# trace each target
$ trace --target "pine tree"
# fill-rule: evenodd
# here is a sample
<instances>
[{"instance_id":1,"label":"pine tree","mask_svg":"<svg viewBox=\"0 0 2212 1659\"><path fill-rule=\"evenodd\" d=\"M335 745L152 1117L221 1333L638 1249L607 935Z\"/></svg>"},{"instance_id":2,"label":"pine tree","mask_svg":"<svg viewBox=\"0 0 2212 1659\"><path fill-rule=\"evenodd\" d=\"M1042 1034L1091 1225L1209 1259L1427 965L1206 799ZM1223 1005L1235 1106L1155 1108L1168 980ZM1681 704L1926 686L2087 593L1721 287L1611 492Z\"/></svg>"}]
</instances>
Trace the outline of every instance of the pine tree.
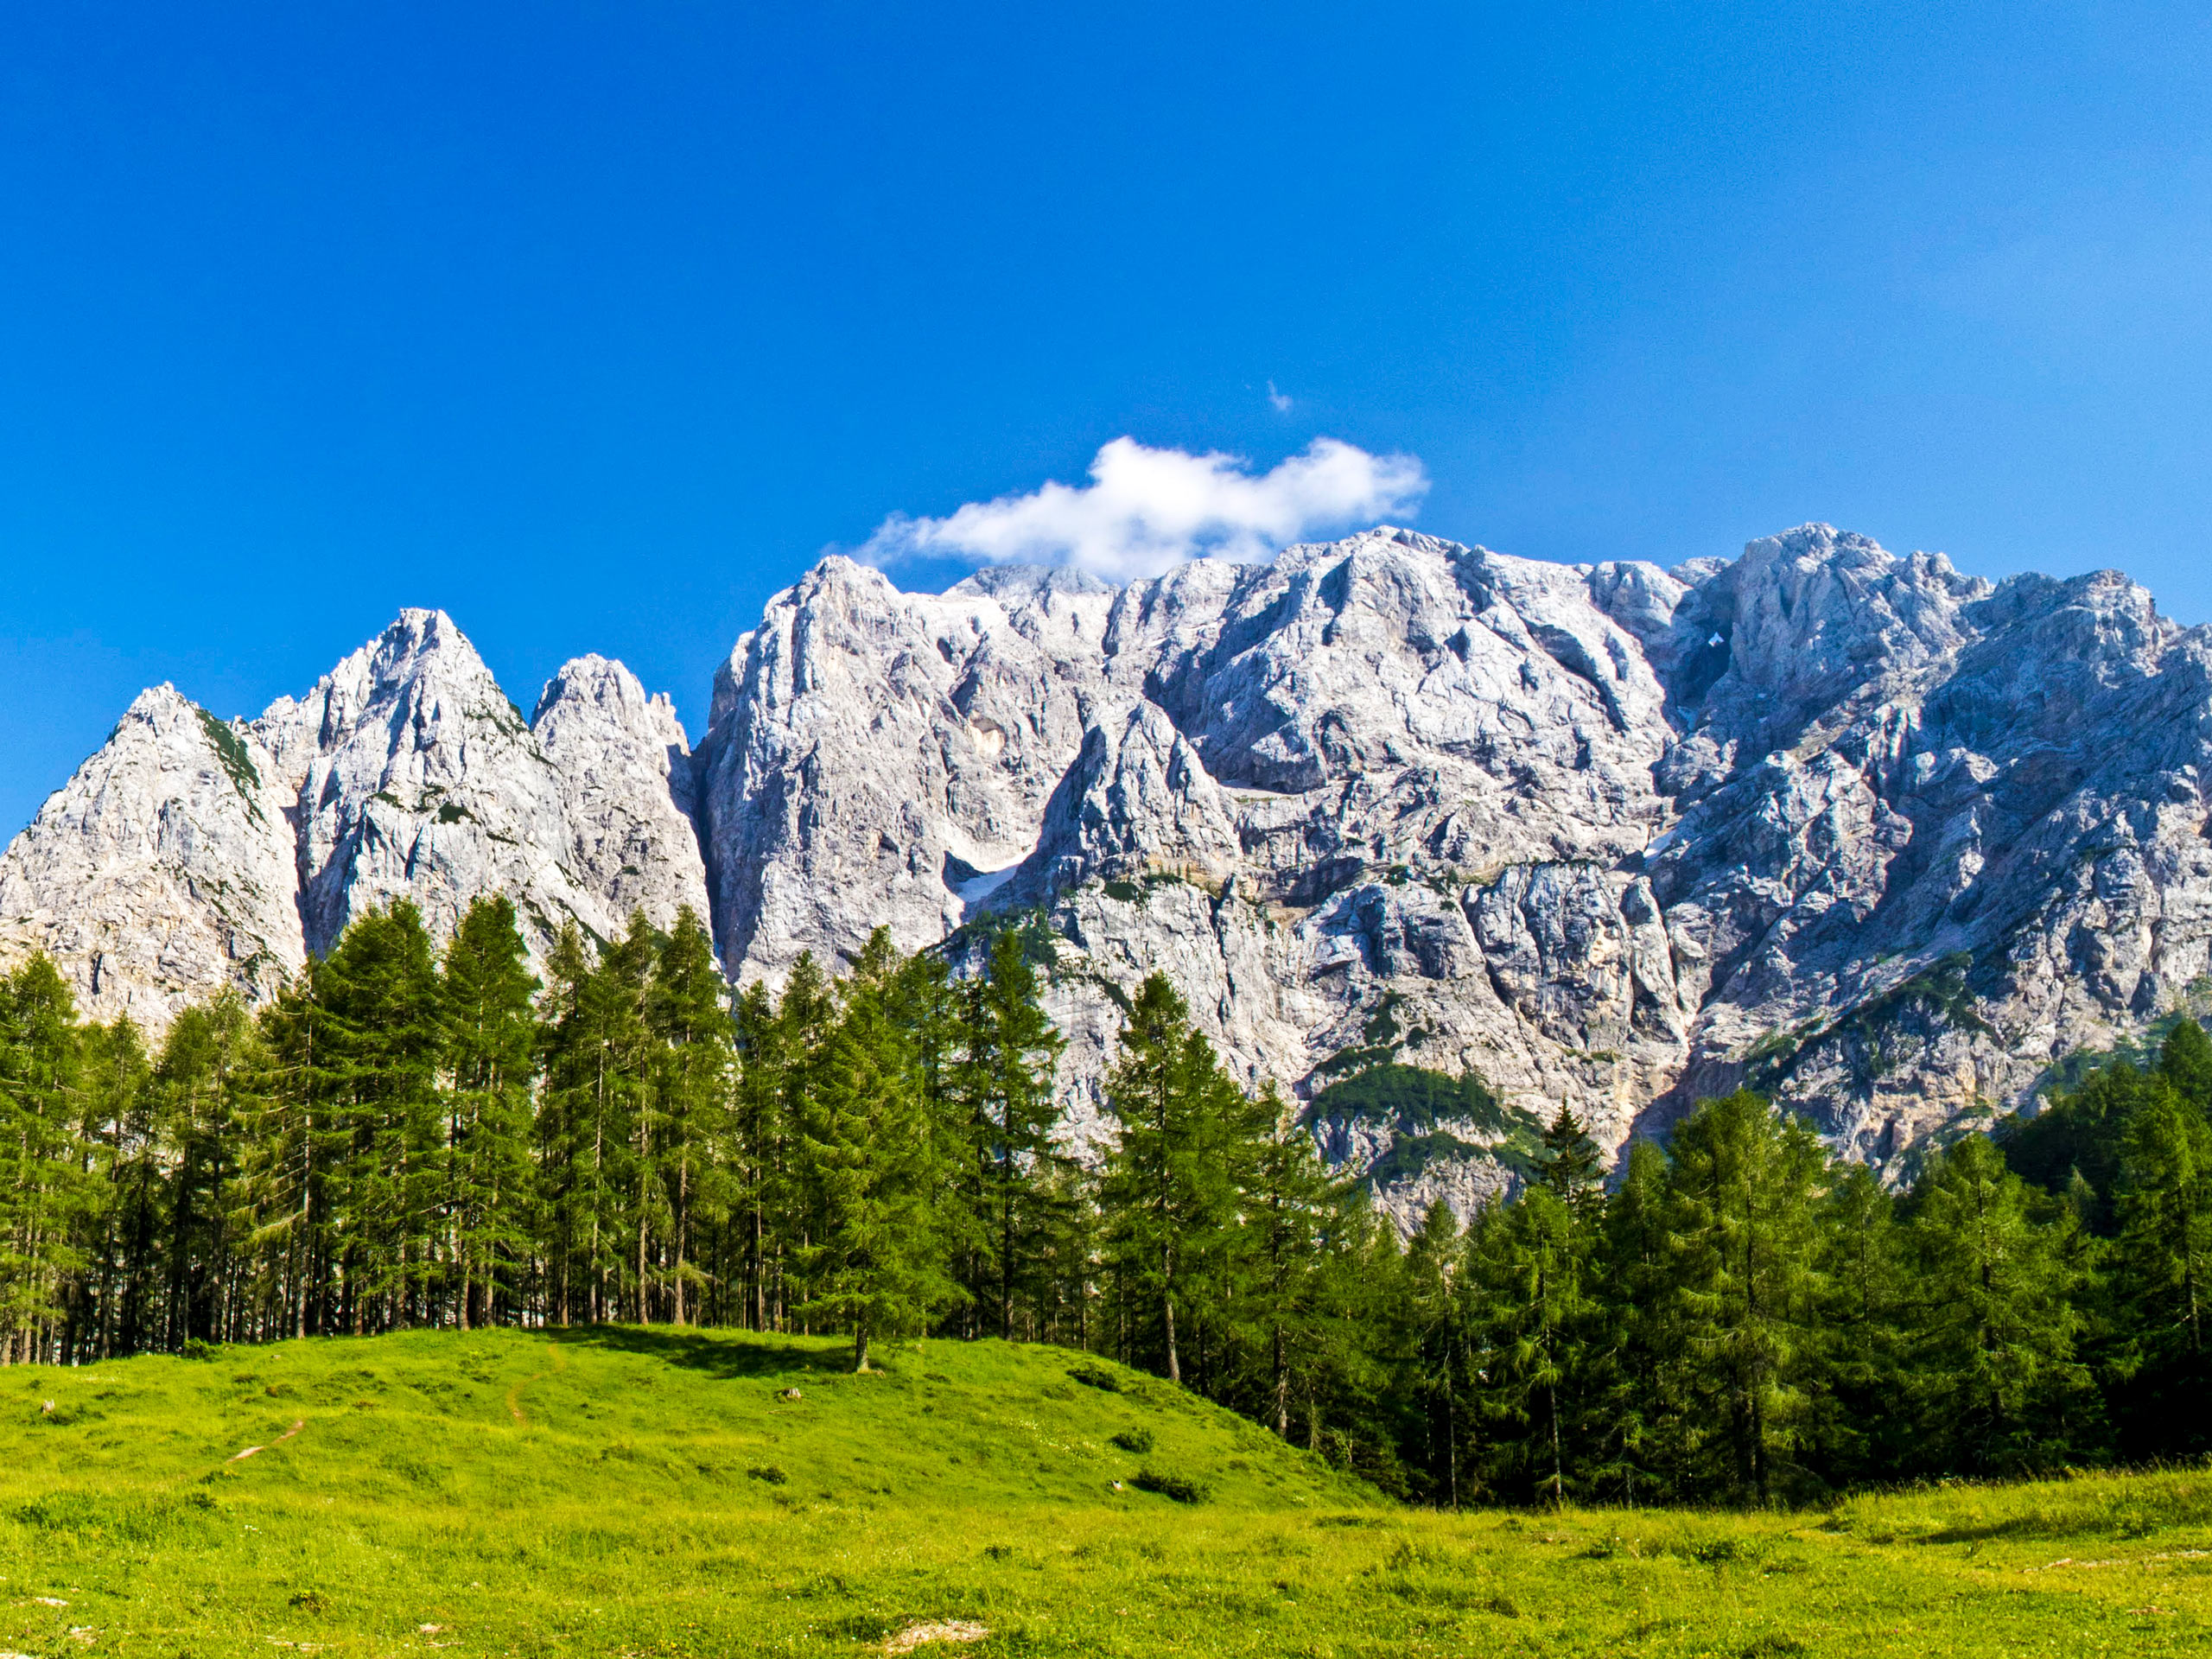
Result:
<instances>
[{"instance_id":1,"label":"pine tree","mask_svg":"<svg viewBox=\"0 0 2212 1659\"><path fill-rule=\"evenodd\" d=\"M1747 1090L1702 1103L1672 1135L1668 1211L1673 1299L1694 1426L1692 1452L1707 1481L1769 1503L1793 1473L1807 1376L1816 1357L1816 1300L1822 1292L1815 1205L1827 1181L1827 1160L1802 1123L1779 1122L1764 1098ZM1718 1459L1700 1456L1699 1439L1707 1439Z\"/></svg>"},{"instance_id":2,"label":"pine tree","mask_svg":"<svg viewBox=\"0 0 2212 1659\"><path fill-rule=\"evenodd\" d=\"M156 1155L168 1165L166 1205L166 1345L175 1349L189 1339L224 1340L234 1325L236 1212L239 1206L238 1086L251 1061L252 1027L241 1000L232 992L205 1007L184 1010L168 1033L152 1082L157 1105Z\"/></svg>"},{"instance_id":3,"label":"pine tree","mask_svg":"<svg viewBox=\"0 0 2212 1659\"><path fill-rule=\"evenodd\" d=\"M1670 1487L1662 1467L1678 1463L1683 1323L1675 1296L1675 1241L1669 1230L1669 1172L1664 1154L1650 1141L1637 1140L1627 1147L1622 1180L1602 1219L1594 1289L1607 1339L1593 1357L1593 1420L1603 1425L1595 1454L1592 1484L1629 1504L1660 1499Z\"/></svg>"},{"instance_id":4,"label":"pine tree","mask_svg":"<svg viewBox=\"0 0 2212 1659\"><path fill-rule=\"evenodd\" d=\"M428 933L414 905L404 900L353 922L310 982L322 1029L317 1087L326 1103L328 1178L335 1185L331 1212L347 1316L354 1333L410 1324L438 1274L430 1226L443 1195L442 1113L436 1084L442 1046L437 978Z\"/></svg>"},{"instance_id":5,"label":"pine tree","mask_svg":"<svg viewBox=\"0 0 2212 1659\"><path fill-rule=\"evenodd\" d=\"M448 1221L454 1316L461 1329L495 1322L518 1306L536 1238L535 1170L530 1157L536 1027L531 1001L539 987L528 969L514 906L502 895L476 899L464 915L446 950L439 989L448 1088L447 1091L445 1206Z\"/></svg>"},{"instance_id":6,"label":"pine tree","mask_svg":"<svg viewBox=\"0 0 2212 1659\"><path fill-rule=\"evenodd\" d=\"M2163 1042L2158 1071L2184 1103L2196 1108L2200 1114L2212 1114L2212 1040L2196 1020L2182 1017Z\"/></svg>"},{"instance_id":7,"label":"pine tree","mask_svg":"<svg viewBox=\"0 0 2212 1659\"><path fill-rule=\"evenodd\" d=\"M734 1011L737 1071L732 1106L728 1205L729 1230L723 1253L725 1280L740 1285L737 1322L755 1332L771 1328L770 1281L772 1215L778 1213L777 1179L789 1139L785 1113L785 1068L776 1007L765 983L756 981L741 994Z\"/></svg>"},{"instance_id":8,"label":"pine tree","mask_svg":"<svg viewBox=\"0 0 2212 1659\"><path fill-rule=\"evenodd\" d=\"M719 1176L725 1154L734 1035L724 987L705 928L687 906L659 952L648 1001L648 1024L660 1050L655 1085L663 1130L657 1171L666 1217L666 1277L672 1319L683 1325L695 1311L705 1278L694 1259L694 1236L702 1220L710 1221L728 1201Z\"/></svg>"},{"instance_id":9,"label":"pine tree","mask_svg":"<svg viewBox=\"0 0 2212 1659\"><path fill-rule=\"evenodd\" d=\"M633 925L625 938L606 948L596 965L588 961L579 931L567 925L549 957L548 1019L542 1033L543 1084L539 1127L542 1175L553 1211L556 1319L611 1319L638 1310L637 1241L649 1220L641 1194L640 1153L652 1147L649 1092L652 1058L643 1006L656 948L650 930Z\"/></svg>"},{"instance_id":10,"label":"pine tree","mask_svg":"<svg viewBox=\"0 0 2212 1659\"><path fill-rule=\"evenodd\" d=\"M79 1078L80 1045L72 995L50 959L35 955L0 983L0 1358L29 1361L52 1355L70 1279L85 1263L78 1243L87 1211L98 1202L97 1186L76 1154L79 1129Z\"/></svg>"},{"instance_id":11,"label":"pine tree","mask_svg":"<svg viewBox=\"0 0 2212 1659\"><path fill-rule=\"evenodd\" d=\"M1471 1235L1467 1256L1471 1319L1485 1417L1512 1427L1512 1478L1523 1491L1540 1492L1555 1507L1566 1502L1569 1427L1587 1370L1581 1354L1593 1310L1589 1287L1592 1233L1567 1197L1543 1183L1529 1188L1515 1202L1491 1207Z\"/></svg>"},{"instance_id":12,"label":"pine tree","mask_svg":"<svg viewBox=\"0 0 2212 1659\"><path fill-rule=\"evenodd\" d=\"M1535 1180L1564 1202L1586 1209L1601 1187L1605 1156L1570 1108L1562 1105L1542 1136L1541 1148L1535 1158Z\"/></svg>"},{"instance_id":13,"label":"pine tree","mask_svg":"<svg viewBox=\"0 0 2212 1659\"><path fill-rule=\"evenodd\" d=\"M1064 1042L1038 1005L1036 976L1020 933L1009 928L994 938L986 972L961 984L958 1002L959 1049L955 1086L968 1114L969 1196L975 1221L968 1278L975 1306L989 1308L999 1336L1013 1338L1017 1301L1040 1296L1039 1273L1062 1218L1058 1176L1065 1162L1052 1139L1058 1114L1053 1084Z\"/></svg>"},{"instance_id":14,"label":"pine tree","mask_svg":"<svg viewBox=\"0 0 2212 1659\"><path fill-rule=\"evenodd\" d=\"M107 1186L100 1205L96 1326L88 1333L87 1357L135 1353L158 1342L156 1323L163 1312L164 1242L168 1236L168 1152L162 1137L162 1111L150 1064L137 1027L125 1020L106 1031L105 1052L89 1065L106 1075L92 1090L102 1102L87 1123L87 1136L100 1147L99 1168ZM202 1014L198 1008L181 1014L175 1030Z\"/></svg>"},{"instance_id":15,"label":"pine tree","mask_svg":"<svg viewBox=\"0 0 2212 1659\"><path fill-rule=\"evenodd\" d=\"M2212 1428L2195 1405L2212 1396L2212 1121L2182 1090L2195 1084L2189 1072L2205 1041L2192 1022L2180 1027L2198 1034L2183 1050L2184 1066L2166 1067L2137 1104L2127 1123L2117 1196L2116 1284L2125 1333L2120 1366L2125 1448L2133 1457L2191 1455L2212 1445Z\"/></svg>"},{"instance_id":16,"label":"pine tree","mask_svg":"<svg viewBox=\"0 0 2212 1659\"><path fill-rule=\"evenodd\" d=\"M803 1143L821 1198L823 1226L818 1239L802 1252L811 1279L811 1294L803 1312L829 1317L853 1331L855 1371L867 1371L873 1342L918 1331L937 1311L959 1296L933 1211L944 1172L914 1043L894 1019L898 970L887 930L879 928L861 951L843 986L840 1016L822 1055Z\"/></svg>"},{"instance_id":17,"label":"pine tree","mask_svg":"<svg viewBox=\"0 0 2212 1659\"><path fill-rule=\"evenodd\" d=\"M779 1001L771 1005L765 988L756 988L740 1007L741 1074L734 1128L742 1162L733 1201L739 1207L753 1329L786 1329L791 1309L807 1300L798 1255L820 1232L820 1205L801 1142L812 1092L836 1009L812 954L804 951L794 964Z\"/></svg>"},{"instance_id":18,"label":"pine tree","mask_svg":"<svg viewBox=\"0 0 2212 1659\"><path fill-rule=\"evenodd\" d=\"M1808 1438L1825 1478L1831 1484L1846 1485L1896 1475L1906 1461L1908 1424L1897 1408L1904 1391L1904 1325L1906 1287L1894 1202L1871 1169L1854 1163L1840 1170L1821 1206L1821 1223L1825 1298L1821 1305L1823 1357L1808 1414Z\"/></svg>"},{"instance_id":19,"label":"pine tree","mask_svg":"<svg viewBox=\"0 0 2212 1659\"><path fill-rule=\"evenodd\" d=\"M1934 1466L1986 1474L2014 1473L2050 1465L2068 1455L2068 1414L2087 1378L2073 1351L2081 1320L2072 1300L2079 1279L2065 1247L2070 1218L2046 1199L2039 1203L1986 1137L1974 1135L1941 1154L1917 1184L1910 1235L1919 1301L1916 1364L1923 1408L1923 1444Z\"/></svg>"},{"instance_id":20,"label":"pine tree","mask_svg":"<svg viewBox=\"0 0 2212 1659\"><path fill-rule=\"evenodd\" d=\"M1250 1268L1243 1322L1256 1339L1266 1366L1265 1410L1278 1437L1288 1439L1294 1376L1315 1365L1333 1337L1322 1269L1332 1234L1341 1230L1347 1192L1323 1172L1310 1134L1296 1122L1270 1081L1260 1096L1260 1109L1273 1123L1273 1132L1254 1159L1246 1220L1250 1234Z\"/></svg>"},{"instance_id":21,"label":"pine tree","mask_svg":"<svg viewBox=\"0 0 2212 1659\"><path fill-rule=\"evenodd\" d=\"M1407 1327L1402 1355L1408 1366L1408 1391L1424 1430L1421 1459L1431 1497L1444 1506L1457 1509L1462 1501L1461 1472L1466 1459L1466 1395L1470 1363L1467 1310L1462 1300L1466 1243L1457 1217L1440 1198L1431 1201L1407 1244L1403 1260L1404 1297L1400 1312Z\"/></svg>"},{"instance_id":22,"label":"pine tree","mask_svg":"<svg viewBox=\"0 0 2212 1659\"><path fill-rule=\"evenodd\" d=\"M2005 1125L2002 1151L2009 1168L2053 1195L2075 1191L2071 1203L2086 1227L2102 1235L2112 1224L2112 1203L2119 1176L2125 1127L2153 1078L2131 1064L2115 1063L2092 1071L2072 1091L2057 1096L2033 1117Z\"/></svg>"},{"instance_id":23,"label":"pine tree","mask_svg":"<svg viewBox=\"0 0 2212 1659\"><path fill-rule=\"evenodd\" d=\"M1190 1027L1187 1007L1163 975L1155 973L1147 978L1133 1002L1106 1096L1121 1129L1101 1183L1102 1205L1109 1249L1128 1316L1148 1325L1157 1318L1155 1351L1170 1382L1184 1382L1186 1340L1208 1310L1224 1313L1231 1293L1235 1242L1231 1235L1244 1159L1262 1140L1256 1109L1221 1071L1209 1042Z\"/></svg>"},{"instance_id":24,"label":"pine tree","mask_svg":"<svg viewBox=\"0 0 2212 1659\"><path fill-rule=\"evenodd\" d=\"M319 1083L323 1023L312 991L315 969L311 965L305 982L286 988L256 1020L260 1072L238 1113L243 1143L238 1160L252 1262L250 1298L271 1327L295 1338L326 1332L334 1301L328 1268L331 1256L326 1120Z\"/></svg>"}]
</instances>

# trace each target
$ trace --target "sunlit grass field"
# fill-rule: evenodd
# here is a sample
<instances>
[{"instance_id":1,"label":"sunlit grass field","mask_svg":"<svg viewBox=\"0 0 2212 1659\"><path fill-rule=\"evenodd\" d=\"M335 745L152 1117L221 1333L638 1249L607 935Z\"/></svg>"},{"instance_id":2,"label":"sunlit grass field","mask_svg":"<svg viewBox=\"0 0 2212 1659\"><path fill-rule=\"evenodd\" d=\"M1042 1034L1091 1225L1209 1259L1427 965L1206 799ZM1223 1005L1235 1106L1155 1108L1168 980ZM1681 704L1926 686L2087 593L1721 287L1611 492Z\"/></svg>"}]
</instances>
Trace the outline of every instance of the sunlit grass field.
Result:
<instances>
[{"instance_id":1,"label":"sunlit grass field","mask_svg":"<svg viewBox=\"0 0 2212 1659\"><path fill-rule=\"evenodd\" d=\"M368 1654L1426 1655L2151 1654L2212 1652L2212 1472L2182 1471L1860 1497L1826 1511L1746 1516L1655 1511L1441 1515L1392 1508L1257 1428L1133 1372L1060 1350L932 1341L892 1353L884 1375L849 1376L842 1342L603 1328L553 1333L419 1333L0 1373L0 1653L28 1656ZM1139 1488L1138 1475L1205 1489L1196 1503Z\"/></svg>"}]
</instances>

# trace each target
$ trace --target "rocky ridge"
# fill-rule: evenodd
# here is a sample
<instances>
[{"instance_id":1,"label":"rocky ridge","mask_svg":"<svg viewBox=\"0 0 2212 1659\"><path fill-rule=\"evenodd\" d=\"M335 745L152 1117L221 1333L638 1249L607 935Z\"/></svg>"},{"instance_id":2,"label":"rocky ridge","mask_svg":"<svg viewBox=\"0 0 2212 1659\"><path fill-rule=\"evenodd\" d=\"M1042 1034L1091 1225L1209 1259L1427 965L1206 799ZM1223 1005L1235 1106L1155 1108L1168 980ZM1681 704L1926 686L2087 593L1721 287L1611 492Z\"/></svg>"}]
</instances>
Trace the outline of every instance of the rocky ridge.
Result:
<instances>
[{"instance_id":1,"label":"rocky ridge","mask_svg":"<svg viewBox=\"0 0 2212 1659\"><path fill-rule=\"evenodd\" d=\"M312 953L326 952L352 918L405 898L442 938L475 896L501 891L515 899L536 962L571 918L596 939L613 937L637 907L663 926L686 904L703 918L709 907L696 843L671 777L689 785L690 758L666 699L648 701L628 671L592 657L568 664L546 689L534 726L524 721L452 620L437 611L409 610L298 699L282 698L256 720L221 721L165 686L142 695L111 736L0 856L0 949L10 959L44 948L73 982L82 1009L99 1019L126 1014L157 1033L181 1007L234 984L256 1002L272 995Z\"/></svg>"},{"instance_id":2,"label":"rocky ridge","mask_svg":"<svg viewBox=\"0 0 2212 1659\"><path fill-rule=\"evenodd\" d=\"M1484 1077L1506 1116L1429 1125L1416 1159L1402 1125L1317 1121L1325 1150L1388 1178L1392 1208L1478 1202L1503 1177L1479 1149L1569 1103L1610 1143L1662 1127L1694 1097L1750 1080L1896 1178L1953 1126L2021 1104L2053 1058L2203 999L2212 958L2212 631L2179 629L2118 575L1988 583L1823 525L1804 525L1724 563L1545 564L1385 528L1249 567L1201 562L1119 589L1069 571L987 570L940 594L902 594L879 572L830 557L774 600L716 675L709 730L693 756L671 708L603 658L567 664L524 723L447 618L411 611L308 693L249 722L217 722L165 688L147 696L0 861L0 952L52 950L93 1011L151 1020L227 982L264 996L364 908L407 895L442 929L477 892L513 893L539 950L569 917L604 938L637 906L664 926L685 903L708 916L733 978L779 980L804 950L834 965L874 927L966 962L993 928L1026 926L1046 955L1078 1138L1109 1134L1097 1095L1128 988L1155 968L1168 974L1240 1075L1277 1078L1303 1096L1385 1060Z\"/></svg>"}]
</instances>

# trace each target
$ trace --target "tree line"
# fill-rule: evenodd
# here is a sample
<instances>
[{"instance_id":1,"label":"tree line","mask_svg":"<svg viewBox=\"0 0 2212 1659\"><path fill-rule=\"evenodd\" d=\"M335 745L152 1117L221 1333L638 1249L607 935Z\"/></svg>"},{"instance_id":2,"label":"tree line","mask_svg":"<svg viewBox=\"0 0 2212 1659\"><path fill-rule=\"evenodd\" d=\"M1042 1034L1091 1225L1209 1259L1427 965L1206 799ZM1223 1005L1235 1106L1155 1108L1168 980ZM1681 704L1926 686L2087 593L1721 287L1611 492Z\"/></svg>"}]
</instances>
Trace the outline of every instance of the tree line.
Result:
<instances>
[{"instance_id":1,"label":"tree line","mask_svg":"<svg viewBox=\"0 0 2212 1659\"><path fill-rule=\"evenodd\" d=\"M1033 941L1017 926L985 941L971 973L929 953L901 959L880 931L835 981L804 957L780 990L730 993L695 916L593 946L569 927L536 979L508 900L474 903L441 952L407 903L360 919L296 984L257 1013L231 995L181 1014L156 1052L130 1022L82 1023L54 965L35 957L0 984L0 1361L71 1363L149 1351L415 1327L636 1321L843 1336L860 1369L887 1344L921 1333L1050 1342L1114 1355L1241 1411L1404 1497L1431 1503L1793 1501L1875 1481L2203 1453L2212 1265L2212 1040L2183 1020L2151 1065L2101 1065L2002 1141L1972 1134L1940 1150L1900 1194L1747 1091L1700 1103L1662 1145L1636 1141L1613 1172L1570 1112L1558 1113L1514 1192L1462 1224L1440 1203L1403 1242L1356 1182L1332 1177L1289 1102L1234 1082L1161 976L1131 996L1104 1098L1116 1132L1094 1167L1071 1156L1053 1081L1062 1042L1041 1008Z\"/></svg>"}]
</instances>

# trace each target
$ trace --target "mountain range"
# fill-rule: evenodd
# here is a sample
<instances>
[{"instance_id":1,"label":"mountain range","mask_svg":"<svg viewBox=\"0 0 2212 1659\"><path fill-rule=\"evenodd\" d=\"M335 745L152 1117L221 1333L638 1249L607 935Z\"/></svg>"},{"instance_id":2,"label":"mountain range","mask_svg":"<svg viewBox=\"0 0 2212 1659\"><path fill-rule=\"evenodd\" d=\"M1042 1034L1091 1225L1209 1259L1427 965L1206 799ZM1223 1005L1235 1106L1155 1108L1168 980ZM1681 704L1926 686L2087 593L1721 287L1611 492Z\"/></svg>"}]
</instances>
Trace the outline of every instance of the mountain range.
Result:
<instances>
[{"instance_id":1,"label":"mountain range","mask_svg":"<svg viewBox=\"0 0 2212 1659\"><path fill-rule=\"evenodd\" d=\"M968 957L991 928L1030 929L1068 1046L1061 1078L1078 1141L1110 1132L1100 1091L1126 996L1148 972L1165 971L1237 1074L1291 1090L1334 1161L1370 1173L1401 1217L1440 1196L1464 1211L1507 1179L1503 1143L1571 1105L1606 1146L1662 1128L1695 1098L1748 1083L1812 1120L1836 1147L1901 1179L1942 1137L2024 1105L2059 1058L2212 1001L2212 628L2182 629L2121 575L1987 582L1821 524L1680 566L1532 562L1386 527L1248 565L1203 560L1118 588L1070 569L988 569L938 594L900 593L881 572L832 556L779 595L715 673L709 726L695 752L668 701L598 656L566 664L525 718L443 613L410 609L315 684L251 719L220 720L167 685L149 690L0 857L0 963L51 954L89 1014L162 1029L180 1007L231 986L264 1001L359 915L404 896L442 932L479 893L512 895L537 958L571 918L596 939L695 909L734 980L779 982L804 950L834 968L880 924L900 947ZM1330 1086L1391 1065L1479 1079L1496 1105L1379 1112Z\"/></svg>"}]
</instances>

